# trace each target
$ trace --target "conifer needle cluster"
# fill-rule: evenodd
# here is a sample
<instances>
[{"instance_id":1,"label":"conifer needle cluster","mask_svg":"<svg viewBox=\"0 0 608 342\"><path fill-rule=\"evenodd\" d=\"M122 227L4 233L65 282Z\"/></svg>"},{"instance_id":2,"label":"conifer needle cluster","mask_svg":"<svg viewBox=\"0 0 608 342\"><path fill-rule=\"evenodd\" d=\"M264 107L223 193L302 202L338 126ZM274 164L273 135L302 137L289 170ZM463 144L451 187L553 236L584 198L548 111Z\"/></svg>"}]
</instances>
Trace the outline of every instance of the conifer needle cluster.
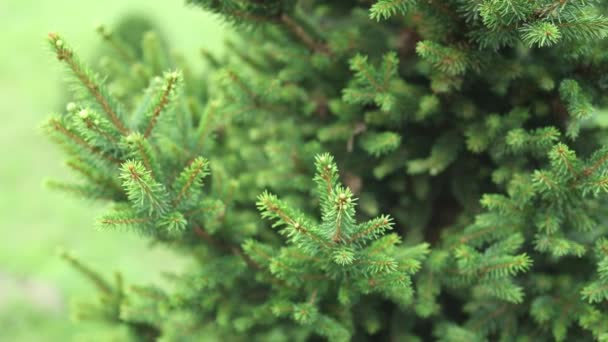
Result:
<instances>
[{"instance_id":1,"label":"conifer needle cluster","mask_svg":"<svg viewBox=\"0 0 608 342\"><path fill-rule=\"evenodd\" d=\"M74 84L74 97L63 113L52 116L44 129L65 151L78 181L50 185L82 197L107 202L109 210L97 220L99 228L130 230L161 246L179 251L191 261L190 266L167 275L171 286L124 284L119 274L112 282L68 253L63 256L98 287L98 299L77 307L76 316L123 327L125 339L140 341L303 341L308 340L353 341L608 341L608 138L606 120L608 77L608 4L600 1L558 0L392 0L323 2L314 0L189 0L190 4L212 13L234 26L237 34L227 39L225 54L202 50L207 72L199 76L178 55L170 54L160 31L140 33L138 45L103 27L97 29L110 51L102 66L104 77L81 61L63 37L51 33L47 41Z\"/></svg>"}]
</instances>

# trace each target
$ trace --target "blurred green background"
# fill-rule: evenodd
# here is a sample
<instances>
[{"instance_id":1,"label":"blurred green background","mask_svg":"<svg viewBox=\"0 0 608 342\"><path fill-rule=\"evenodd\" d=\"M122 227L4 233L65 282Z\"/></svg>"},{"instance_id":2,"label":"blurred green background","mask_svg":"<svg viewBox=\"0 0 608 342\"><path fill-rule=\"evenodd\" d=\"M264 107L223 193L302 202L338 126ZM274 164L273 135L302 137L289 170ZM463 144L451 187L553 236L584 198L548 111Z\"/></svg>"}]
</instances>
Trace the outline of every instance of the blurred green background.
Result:
<instances>
[{"instance_id":1,"label":"blurred green background","mask_svg":"<svg viewBox=\"0 0 608 342\"><path fill-rule=\"evenodd\" d=\"M145 241L131 234L118 232L101 232L94 229L94 219L101 210L99 203L84 202L45 188L42 183L46 178L69 179L60 151L41 134L40 123L61 103L66 85L61 68L46 46L45 37L48 32L59 32L77 49L84 60L95 66L94 51L102 43L94 28L99 22L111 27L123 14L136 13L148 15L169 38L171 47L186 56L195 68L203 62L196 57L201 46L215 52L220 49L226 28L212 17L197 9L187 7L182 0L106 0L102 1L42 0L0 0L0 111L2 118L0 129L0 341L55 341L76 340L95 341L99 327L92 324L76 324L69 319L69 302L75 298L91 298L93 287L56 255L58 248L65 248L85 262L110 276L115 269L121 271L127 283L143 283L158 280L160 271L170 271L181 267L179 257L146 245Z\"/></svg>"}]
</instances>

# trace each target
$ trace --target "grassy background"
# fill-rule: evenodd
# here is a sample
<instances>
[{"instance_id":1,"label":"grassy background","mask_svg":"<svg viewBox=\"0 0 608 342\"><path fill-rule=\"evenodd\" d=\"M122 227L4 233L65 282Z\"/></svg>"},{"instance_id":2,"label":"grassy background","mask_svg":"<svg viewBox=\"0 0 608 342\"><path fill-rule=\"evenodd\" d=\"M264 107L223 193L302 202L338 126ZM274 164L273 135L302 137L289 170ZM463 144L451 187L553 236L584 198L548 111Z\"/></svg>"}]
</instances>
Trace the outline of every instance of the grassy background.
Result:
<instances>
[{"instance_id":1,"label":"grassy background","mask_svg":"<svg viewBox=\"0 0 608 342\"><path fill-rule=\"evenodd\" d=\"M185 54L195 64L198 47L219 50L225 29L217 21L199 10L185 7L182 0L106 0L102 1L40 0L0 0L0 111L2 118L0 129L0 341L58 341L74 339L95 340L96 326L72 323L68 318L68 303L72 297L89 297L93 288L57 256L57 248L66 248L87 263L102 270L109 276L115 270L122 271L127 282L143 283L158 279L160 271L180 267L178 257L167 252L148 248L142 239L126 233L99 232L93 229L94 218L101 210L99 203L87 203L43 188L43 179L50 178L65 179L69 177L60 152L40 132L40 122L57 107L65 85L62 81L61 68L46 47L45 36L50 31L60 32L94 67L96 62L89 60L100 41L94 30L96 23L113 24L121 15L135 11L149 15L169 37L173 48Z\"/></svg>"}]
</instances>

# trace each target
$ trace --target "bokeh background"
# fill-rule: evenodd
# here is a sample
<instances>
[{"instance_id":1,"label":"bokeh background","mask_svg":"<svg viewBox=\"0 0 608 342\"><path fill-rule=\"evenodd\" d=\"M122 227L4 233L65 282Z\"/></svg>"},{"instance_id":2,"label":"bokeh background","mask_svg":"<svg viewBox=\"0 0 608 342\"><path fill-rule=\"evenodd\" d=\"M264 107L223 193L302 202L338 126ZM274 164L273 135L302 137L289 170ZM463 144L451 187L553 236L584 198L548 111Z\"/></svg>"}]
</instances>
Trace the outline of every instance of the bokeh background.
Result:
<instances>
[{"instance_id":1,"label":"bokeh background","mask_svg":"<svg viewBox=\"0 0 608 342\"><path fill-rule=\"evenodd\" d=\"M198 53L200 47L219 52L228 29L213 17L195 8L188 8L182 0L106 0L102 1L44 0L0 0L0 179L0 341L67 341L74 340L95 341L94 332L101 328L91 323L74 323L69 316L69 302L92 295L93 287L56 255L61 247L71 252L83 261L110 276L114 270L122 272L127 283L159 282L160 272L176 270L184 263L179 256L152 248L136 236L122 232L101 232L94 229L94 219L101 211L100 204L78 200L43 187L46 178L69 179L61 152L40 132L40 123L52 112L59 109L64 97L66 85L60 66L47 48L45 38L48 32L59 32L77 49L83 59L96 67L95 51L102 43L94 28L101 23L111 27L124 15L135 13L147 15L168 37L171 47L186 56L194 68L203 68Z\"/></svg>"}]
</instances>

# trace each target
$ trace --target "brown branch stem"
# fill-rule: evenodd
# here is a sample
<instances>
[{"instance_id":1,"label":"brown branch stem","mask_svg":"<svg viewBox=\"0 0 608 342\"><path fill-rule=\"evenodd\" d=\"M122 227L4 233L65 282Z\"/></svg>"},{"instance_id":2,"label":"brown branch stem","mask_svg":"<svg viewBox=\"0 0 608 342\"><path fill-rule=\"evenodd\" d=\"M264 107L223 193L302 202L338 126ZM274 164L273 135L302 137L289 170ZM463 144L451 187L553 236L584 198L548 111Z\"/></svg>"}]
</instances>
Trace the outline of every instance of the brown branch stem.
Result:
<instances>
[{"instance_id":1,"label":"brown branch stem","mask_svg":"<svg viewBox=\"0 0 608 342\"><path fill-rule=\"evenodd\" d=\"M301 40L303 44L307 46L309 50L310 50L316 53L320 53L329 56L333 54L326 44L317 41L295 20L289 15L283 12L279 19L281 24L292 34Z\"/></svg>"}]
</instances>

